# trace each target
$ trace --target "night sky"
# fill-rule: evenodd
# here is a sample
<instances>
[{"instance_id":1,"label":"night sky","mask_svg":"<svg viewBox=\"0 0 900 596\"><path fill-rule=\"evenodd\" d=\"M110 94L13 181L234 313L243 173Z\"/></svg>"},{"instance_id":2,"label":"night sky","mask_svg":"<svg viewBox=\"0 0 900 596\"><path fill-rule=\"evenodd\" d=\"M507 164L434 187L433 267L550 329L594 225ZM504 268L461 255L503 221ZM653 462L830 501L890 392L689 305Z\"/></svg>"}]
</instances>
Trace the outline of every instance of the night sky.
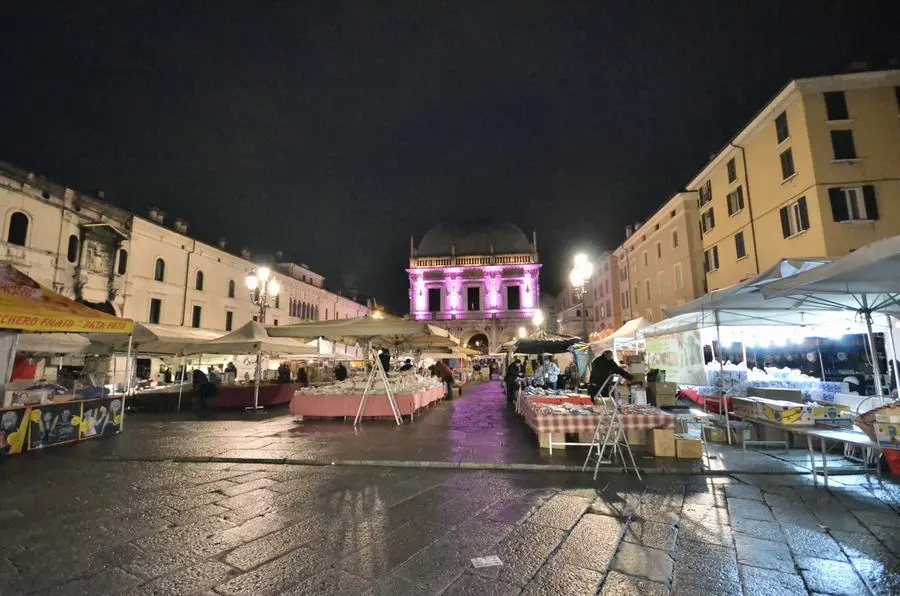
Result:
<instances>
[{"instance_id":1,"label":"night sky","mask_svg":"<svg viewBox=\"0 0 900 596\"><path fill-rule=\"evenodd\" d=\"M107 200L144 215L151 204L190 222L193 235L208 241L225 236L234 252L246 245L260 253L277 251L326 275L332 288L355 288L401 313L408 311L406 266L410 234L418 239L437 222L478 217L505 218L538 235L544 291L558 291L574 250L614 248L622 241L624 225L645 218L682 186L791 78L845 71L853 60L885 61L900 54L900 1L763 1L501 2L214 2L188 1L7 2L0 17L0 158L90 194L104 189Z\"/></svg>"}]
</instances>

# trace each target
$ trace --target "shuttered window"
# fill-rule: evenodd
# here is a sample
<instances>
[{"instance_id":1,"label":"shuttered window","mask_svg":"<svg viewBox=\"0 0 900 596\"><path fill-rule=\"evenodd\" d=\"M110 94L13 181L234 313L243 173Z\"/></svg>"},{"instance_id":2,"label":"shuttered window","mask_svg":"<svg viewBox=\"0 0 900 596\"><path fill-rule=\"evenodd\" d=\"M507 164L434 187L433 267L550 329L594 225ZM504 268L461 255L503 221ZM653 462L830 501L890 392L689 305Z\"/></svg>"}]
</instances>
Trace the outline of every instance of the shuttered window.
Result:
<instances>
[{"instance_id":1,"label":"shuttered window","mask_svg":"<svg viewBox=\"0 0 900 596\"><path fill-rule=\"evenodd\" d=\"M838 188L829 188L828 190L833 219L836 222L869 221L874 221L879 219L875 188L872 184L860 187Z\"/></svg>"}]
</instances>

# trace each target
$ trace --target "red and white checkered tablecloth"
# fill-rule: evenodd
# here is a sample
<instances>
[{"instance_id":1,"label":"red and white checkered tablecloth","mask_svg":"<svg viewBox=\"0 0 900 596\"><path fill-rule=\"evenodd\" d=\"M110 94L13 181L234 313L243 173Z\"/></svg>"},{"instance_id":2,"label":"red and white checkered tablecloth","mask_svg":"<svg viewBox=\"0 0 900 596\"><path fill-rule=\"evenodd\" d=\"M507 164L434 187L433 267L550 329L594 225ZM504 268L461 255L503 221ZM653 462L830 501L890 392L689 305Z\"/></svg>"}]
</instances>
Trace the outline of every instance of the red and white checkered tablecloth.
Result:
<instances>
[{"instance_id":1,"label":"red and white checkered tablecloth","mask_svg":"<svg viewBox=\"0 0 900 596\"><path fill-rule=\"evenodd\" d=\"M571 433L590 432L595 430L601 419L601 414L587 415L559 414L539 414L533 405L527 402L521 404L521 411L527 423L537 434L552 433ZM674 428L675 417L656 408L645 406L632 406L622 405L620 419L625 430L631 430L640 431L661 428Z\"/></svg>"}]
</instances>

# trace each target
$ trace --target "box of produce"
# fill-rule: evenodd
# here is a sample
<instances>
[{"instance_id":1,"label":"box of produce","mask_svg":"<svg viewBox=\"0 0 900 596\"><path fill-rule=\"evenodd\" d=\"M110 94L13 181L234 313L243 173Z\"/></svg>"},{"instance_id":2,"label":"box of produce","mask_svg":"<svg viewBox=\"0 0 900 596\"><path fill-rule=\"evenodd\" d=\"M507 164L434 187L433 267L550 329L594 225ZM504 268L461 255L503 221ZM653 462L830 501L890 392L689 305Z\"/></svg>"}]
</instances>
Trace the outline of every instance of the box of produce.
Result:
<instances>
[{"instance_id":1,"label":"box of produce","mask_svg":"<svg viewBox=\"0 0 900 596\"><path fill-rule=\"evenodd\" d=\"M812 407L803 405L799 405L793 402L781 402L773 400L762 400L763 415L762 418L769 421L784 425L813 425Z\"/></svg>"}]
</instances>

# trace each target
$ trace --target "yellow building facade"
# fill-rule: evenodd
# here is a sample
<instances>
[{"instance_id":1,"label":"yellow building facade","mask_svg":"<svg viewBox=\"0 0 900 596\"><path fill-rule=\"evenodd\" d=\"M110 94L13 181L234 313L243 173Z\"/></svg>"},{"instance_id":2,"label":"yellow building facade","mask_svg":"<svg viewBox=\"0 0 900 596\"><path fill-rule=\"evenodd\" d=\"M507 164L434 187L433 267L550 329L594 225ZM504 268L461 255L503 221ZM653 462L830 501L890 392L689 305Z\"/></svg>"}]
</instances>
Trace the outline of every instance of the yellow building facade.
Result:
<instances>
[{"instance_id":1,"label":"yellow building facade","mask_svg":"<svg viewBox=\"0 0 900 596\"><path fill-rule=\"evenodd\" d=\"M618 276L617 300L621 323L641 316L653 323L665 319L665 308L681 305L705 294L702 264L702 245L698 225L698 203L696 193L683 192L675 195L644 223L626 228L626 240L613 254Z\"/></svg>"},{"instance_id":2,"label":"yellow building facade","mask_svg":"<svg viewBox=\"0 0 900 596\"><path fill-rule=\"evenodd\" d=\"M749 124L692 179L687 188L699 199L699 229L702 240L702 260L709 290L728 287L767 269L782 258L838 257L878 239L900 234L900 70L849 74L796 80L788 84Z\"/></svg>"}]
</instances>

